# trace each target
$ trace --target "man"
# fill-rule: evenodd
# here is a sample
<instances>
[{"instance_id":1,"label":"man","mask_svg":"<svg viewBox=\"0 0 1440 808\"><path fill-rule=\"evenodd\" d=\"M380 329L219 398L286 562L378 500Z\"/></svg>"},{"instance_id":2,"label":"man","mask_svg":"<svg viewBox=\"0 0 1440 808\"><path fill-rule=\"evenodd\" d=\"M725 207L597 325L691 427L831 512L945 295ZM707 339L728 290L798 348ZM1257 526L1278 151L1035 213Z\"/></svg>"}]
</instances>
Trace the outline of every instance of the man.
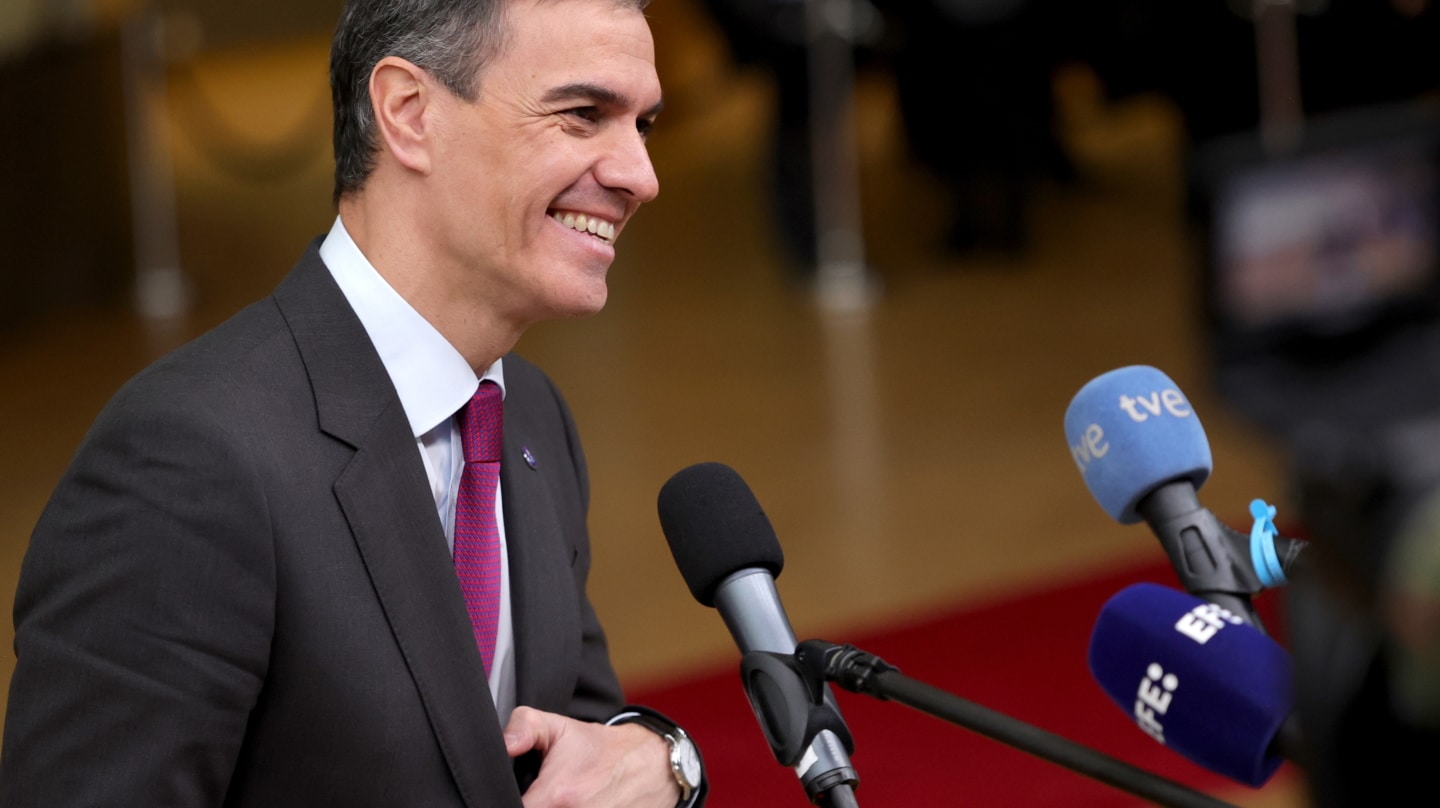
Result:
<instances>
[{"instance_id":1,"label":"man","mask_svg":"<svg viewBox=\"0 0 1440 808\"><path fill-rule=\"evenodd\" d=\"M523 806L697 806L706 792L687 738L657 714L624 707L599 624L584 593L590 558L585 522L588 486L583 455L566 405L541 371L508 353L528 325L542 319L590 314L603 306L614 243L637 208L659 192L644 140L662 102L642 0L350 0L331 51L339 218L272 294L127 383L98 418L38 524L23 568L15 606L17 659L0 768L0 805L511 806ZM502 419L498 495L470 476L495 458L469 458L480 421ZM470 407L503 393L503 416Z\"/></svg>"}]
</instances>

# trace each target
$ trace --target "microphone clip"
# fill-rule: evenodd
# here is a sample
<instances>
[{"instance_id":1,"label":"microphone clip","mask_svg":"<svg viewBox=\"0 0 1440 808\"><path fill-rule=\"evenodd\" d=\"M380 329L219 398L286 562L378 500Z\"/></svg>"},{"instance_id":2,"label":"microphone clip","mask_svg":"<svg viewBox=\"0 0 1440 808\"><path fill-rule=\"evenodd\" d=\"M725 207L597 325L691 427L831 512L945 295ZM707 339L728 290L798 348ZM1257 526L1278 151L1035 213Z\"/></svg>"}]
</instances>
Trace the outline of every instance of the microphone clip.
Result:
<instances>
[{"instance_id":1,"label":"microphone clip","mask_svg":"<svg viewBox=\"0 0 1440 808\"><path fill-rule=\"evenodd\" d=\"M750 651L742 656L741 667L742 684L771 750L780 764L793 768L799 766L805 753L820 733L828 730L839 739L847 753L854 753L854 743L850 732L835 706L826 701L825 678L812 676L794 655L763 651Z\"/></svg>"},{"instance_id":2,"label":"microphone clip","mask_svg":"<svg viewBox=\"0 0 1440 808\"><path fill-rule=\"evenodd\" d=\"M817 682L831 681L848 691L868 695L883 700L888 700L882 688L878 686L875 677L886 672L898 672L898 669L876 656L850 645L839 645L821 640L806 640L797 646L795 657L808 681Z\"/></svg>"}]
</instances>

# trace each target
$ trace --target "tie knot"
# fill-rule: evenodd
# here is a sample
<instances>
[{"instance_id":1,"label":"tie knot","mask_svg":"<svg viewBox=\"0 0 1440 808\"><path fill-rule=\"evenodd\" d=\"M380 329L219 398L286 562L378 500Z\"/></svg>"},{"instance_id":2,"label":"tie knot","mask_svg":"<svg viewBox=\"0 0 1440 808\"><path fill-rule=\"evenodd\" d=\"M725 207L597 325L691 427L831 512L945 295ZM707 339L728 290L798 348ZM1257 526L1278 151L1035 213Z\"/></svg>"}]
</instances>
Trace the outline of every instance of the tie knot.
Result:
<instances>
[{"instance_id":1,"label":"tie knot","mask_svg":"<svg viewBox=\"0 0 1440 808\"><path fill-rule=\"evenodd\" d=\"M499 462L501 458L503 423L503 407L502 394L498 385L491 381L483 381L465 408L459 412L459 422L463 453L466 462Z\"/></svg>"}]
</instances>

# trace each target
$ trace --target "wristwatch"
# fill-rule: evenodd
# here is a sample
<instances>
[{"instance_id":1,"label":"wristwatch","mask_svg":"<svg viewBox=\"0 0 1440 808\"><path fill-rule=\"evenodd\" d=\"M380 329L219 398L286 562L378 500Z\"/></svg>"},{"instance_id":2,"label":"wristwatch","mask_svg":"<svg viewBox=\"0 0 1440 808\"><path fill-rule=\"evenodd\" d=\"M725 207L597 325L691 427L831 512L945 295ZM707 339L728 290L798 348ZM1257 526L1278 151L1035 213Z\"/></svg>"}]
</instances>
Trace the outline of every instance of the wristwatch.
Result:
<instances>
[{"instance_id":1,"label":"wristwatch","mask_svg":"<svg viewBox=\"0 0 1440 808\"><path fill-rule=\"evenodd\" d=\"M677 808L692 808L699 805L698 799L705 790L704 786L703 763L697 747L687 733L672 721L656 711L637 706L627 706L623 711L606 721L607 725L613 726L631 723L638 724L658 734L668 742L670 748L669 761L672 771L681 793Z\"/></svg>"}]
</instances>

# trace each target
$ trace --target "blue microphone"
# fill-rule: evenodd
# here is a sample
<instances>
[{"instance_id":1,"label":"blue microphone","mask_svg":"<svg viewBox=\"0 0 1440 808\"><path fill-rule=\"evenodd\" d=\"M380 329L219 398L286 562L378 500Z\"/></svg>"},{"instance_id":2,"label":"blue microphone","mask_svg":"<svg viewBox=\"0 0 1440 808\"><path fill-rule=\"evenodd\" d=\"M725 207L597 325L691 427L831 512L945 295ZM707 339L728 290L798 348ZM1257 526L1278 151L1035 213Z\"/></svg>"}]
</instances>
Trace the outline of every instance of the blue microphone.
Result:
<instances>
[{"instance_id":1,"label":"blue microphone","mask_svg":"<svg viewBox=\"0 0 1440 808\"><path fill-rule=\"evenodd\" d=\"M1293 563L1305 543L1276 537L1273 527L1273 510L1261 503L1253 509L1258 525L1248 536L1226 526L1200 504L1195 491L1211 476L1212 458L1205 431L1189 401L1169 377L1154 367L1134 365L1107 372L1085 384L1072 400L1064 417L1068 447L1090 492L1108 515L1125 525L1145 520L1159 539L1186 590L1224 607L1254 625L1261 626L1249 596L1284 581L1283 571ZM1283 553L1275 553L1275 542L1283 543Z\"/></svg>"},{"instance_id":2,"label":"blue microphone","mask_svg":"<svg viewBox=\"0 0 1440 808\"><path fill-rule=\"evenodd\" d=\"M1088 659L1092 675L1107 695L1149 735L1196 764L1238 782L1259 788L1271 777L1292 750L1292 664L1288 652L1269 637L1246 624L1240 617L1214 604L1157 584L1144 583L1131 586L1112 597L1101 610L1091 637Z\"/></svg>"},{"instance_id":3,"label":"blue microphone","mask_svg":"<svg viewBox=\"0 0 1440 808\"><path fill-rule=\"evenodd\" d=\"M1153 367L1135 365L1111 371L1088 382L1074 397L1065 415L1065 431L1072 455L1090 491L1105 512L1124 525L1143 520L1140 503L1159 486L1174 481L1185 481L1193 491L1203 485L1212 472L1212 457L1205 431L1188 400L1169 377Z\"/></svg>"}]
</instances>

